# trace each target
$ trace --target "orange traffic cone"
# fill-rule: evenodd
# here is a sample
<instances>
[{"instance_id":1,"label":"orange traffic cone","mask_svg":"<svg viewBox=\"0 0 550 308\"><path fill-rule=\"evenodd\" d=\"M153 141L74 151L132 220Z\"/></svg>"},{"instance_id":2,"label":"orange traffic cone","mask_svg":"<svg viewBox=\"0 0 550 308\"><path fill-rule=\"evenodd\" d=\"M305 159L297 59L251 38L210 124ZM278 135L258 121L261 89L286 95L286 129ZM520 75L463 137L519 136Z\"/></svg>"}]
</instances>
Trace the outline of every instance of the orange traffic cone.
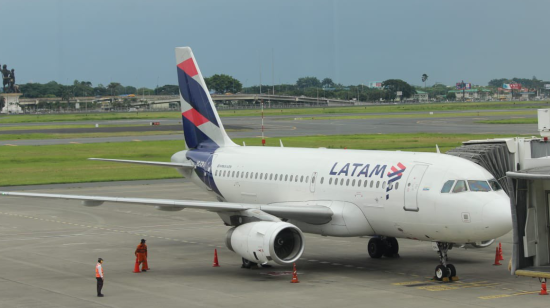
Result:
<instances>
[{"instance_id":1,"label":"orange traffic cone","mask_svg":"<svg viewBox=\"0 0 550 308\"><path fill-rule=\"evenodd\" d=\"M218 260L217 251L217 249L215 249L214 257L213 266L214 267L220 267Z\"/></svg>"},{"instance_id":2,"label":"orange traffic cone","mask_svg":"<svg viewBox=\"0 0 550 308\"><path fill-rule=\"evenodd\" d=\"M493 265L503 265L498 261L500 261L499 254L499 248L497 247L496 246L495 262Z\"/></svg>"},{"instance_id":3,"label":"orange traffic cone","mask_svg":"<svg viewBox=\"0 0 550 308\"><path fill-rule=\"evenodd\" d=\"M136 273L140 273L139 266L138 258L136 258L135 265L133 272Z\"/></svg>"},{"instance_id":4,"label":"orange traffic cone","mask_svg":"<svg viewBox=\"0 0 550 308\"><path fill-rule=\"evenodd\" d=\"M293 265L293 276L291 282L292 283L299 283L298 277L297 276L297 272L295 262Z\"/></svg>"},{"instance_id":5,"label":"orange traffic cone","mask_svg":"<svg viewBox=\"0 0 550 308\"><path fill-rule=\"evenodd\" d=\"M546 283L546 279L544 277L541 281L541 290L539 294L540 295L548 295Z\"/></svg>"},{"instance_id":6,"label":"orange traffic cone","mask_svg":"<svg viewBox=\"0 0 550 308\"><path fill-rule=\"evenodd\" d=\"M502 246L500 242L499 243L499 259L500 261L504 260L503 255Z\"/></svg>"}]
</instances>

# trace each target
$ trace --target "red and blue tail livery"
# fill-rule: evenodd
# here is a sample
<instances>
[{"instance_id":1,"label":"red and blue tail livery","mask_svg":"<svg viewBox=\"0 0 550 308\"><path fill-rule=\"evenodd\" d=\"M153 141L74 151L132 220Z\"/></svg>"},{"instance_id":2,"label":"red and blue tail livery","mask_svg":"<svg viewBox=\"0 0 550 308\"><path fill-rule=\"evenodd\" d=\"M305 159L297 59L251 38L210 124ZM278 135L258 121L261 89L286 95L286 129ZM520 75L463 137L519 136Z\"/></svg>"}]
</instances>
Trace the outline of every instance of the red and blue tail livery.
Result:
<instances>
[{"instance_id":1,"label":"red and blue tail livery","mask_svg":"<svg viewBox=\"0 0 550 308\"><path fill-rule=\"evenodd\" d=\"M220 120L201 73L191 49L188 47L178 47L176 50L177 70L183 125L185 140L188 149L213 149L226 146L236 146L227 135Z\"/></svg>"}]
</instances>

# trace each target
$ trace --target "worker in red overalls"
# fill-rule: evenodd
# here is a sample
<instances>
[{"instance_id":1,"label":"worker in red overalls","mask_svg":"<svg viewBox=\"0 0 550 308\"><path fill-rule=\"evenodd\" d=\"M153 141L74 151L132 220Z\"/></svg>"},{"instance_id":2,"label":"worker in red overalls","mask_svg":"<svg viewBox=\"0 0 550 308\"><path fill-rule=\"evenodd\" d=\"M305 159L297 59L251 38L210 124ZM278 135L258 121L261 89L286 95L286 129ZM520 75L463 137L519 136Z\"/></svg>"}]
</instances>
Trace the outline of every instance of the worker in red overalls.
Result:
<instances>
[{"instance_id":1,"label":"worker in red overalls","mask_svg":"<svg viewBox=\"0 0 550 308\"><path fill-rule=\"evenodd\" d=\"M135 253L137 260L138 263L141 264L141 271L144 272L148 270L147 257L147 245L145 244L146 240L145 239L141 239L141 243L137 246Z\"/></svg>"}]
</instances>

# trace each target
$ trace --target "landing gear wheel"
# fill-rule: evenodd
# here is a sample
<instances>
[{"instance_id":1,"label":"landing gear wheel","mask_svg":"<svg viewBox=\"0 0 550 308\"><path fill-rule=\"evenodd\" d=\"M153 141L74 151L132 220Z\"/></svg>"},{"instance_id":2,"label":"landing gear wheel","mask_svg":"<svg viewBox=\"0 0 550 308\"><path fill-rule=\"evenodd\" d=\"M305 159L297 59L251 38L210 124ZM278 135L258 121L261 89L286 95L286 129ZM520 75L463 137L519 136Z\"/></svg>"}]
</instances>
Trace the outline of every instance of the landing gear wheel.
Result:
<instances>
[{"instance_id":1,"label":"landing gear wheel","mask_svg":"<svg viewBox=\"0 0 550 308\"><path fill-rule=\"evenodd\" d=\"M435 269L435 277L438 281L442 281L443 279L449 277L450 271L443 265L438 265Z\"/></svg>"},{"instance_id":2,"label":"landing gear wheel","mask_svg":"<svg viewBox=\"0 0 550 308\"><path fill-rule=\"evenodd\" d=\"M389 237L385 239L386 249L384 255L384 256L390 258L395 257L399 257L399 253L398 255L399 249L399 245L397 239L392 237Z\"/></svg>"},{"instance_id":3,"label":"landing gear wheel","mask_svg":"<svg viewBox=\"0 0 550 308\"><path fill-rule=\"evenodd\" d=\"M373 258L380 258L383 256L386 251L386 246L382 239L378 238L372 238L369 240L368 247L368 252L370 257Z\"/></svg>"},{"instance_id":4,"label":"landing gear wheel","mask_svg":"<svg viewBox=\"0 0 550 308\"><path fill-rule=\"evenodd\" d=\"M242 264L241 268L251 269L249 268L254 267L258 266L257 265L257 263L252 262L247 259L243 258L242 259Z\"/></svg>"},{"instance_id":5,"label":"landing gear wheel","mask_svg":"<svg viewBox=\"0 0 550 308\"><path fill-rule=\"evenodd\" d=\"M452 277L456 277L457 274L455 266L452 264L447 264L447 270L448 270L450 274L449 275L450 279Z\"/></svg>"}]
</instances>

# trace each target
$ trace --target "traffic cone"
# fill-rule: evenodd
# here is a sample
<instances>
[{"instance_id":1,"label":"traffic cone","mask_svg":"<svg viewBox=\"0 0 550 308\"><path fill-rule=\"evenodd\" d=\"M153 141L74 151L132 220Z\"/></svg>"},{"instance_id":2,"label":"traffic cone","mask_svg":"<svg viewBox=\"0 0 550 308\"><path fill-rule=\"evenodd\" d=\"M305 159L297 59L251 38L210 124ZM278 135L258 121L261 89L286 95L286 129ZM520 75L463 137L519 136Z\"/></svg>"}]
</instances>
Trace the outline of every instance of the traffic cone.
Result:
<instances>
[{"instance_id":1,"label":"traffic cone","mask_svg":"<svg viewBox=\"0 0 550 308\"><path fill-rule=\"evenodd\" d=\"M492 265L503 265L498 261L500 261L499 254L499 249L500 248L496 247L495 259L495 263Z\"/></svg>"},{"instance_id":2,"label":"traffic cone","mask_svg":"<svg viewBox=\"0 0 550 308\"><path fill-rule=\"evenodd\" d=\"M220 267L218 260L217 249L215 249L214 257L213 266L214 267Z\"/></svg>"},{"instance_id":3,"label":"traffic cone","mask_svg":"<svg viewBox=\"0 0 550 308\"><path fill-rule=\"evenodd\" d=\"M297 272L295 262L293 265L293 276L291 282L292 283L299 283L298 277L297 276Z\"/></svg>"},{"instance_id":4,"label":"traffic cone","mask_svg":"<svg viewBox=\"0 0 550 308\"><path fill-rule=\"evenodd\" d=\"M548 295L546 283L546 279L542 279L541 284L541 290L539 294L540 295Z\"/></svg>"},{"instance_id":5,"label":"traffic cone","mask_svg":"<svg viewBox=\"0 0 550 308\"><path fill-rule=\"evenodd\" d=\"M499 259L500 261L504 260L503 255L502 246L500 242L499 243Z\"/></svg>"},{"instance_id":6,"label":"traffic cone","mask_svg":"<svg viewBox=\"0 0 550 308\"><path fill-rule=\"evenodd\" d=\"M140 273L138 258L136 258L134 270L133 272L136 273Z\"/></svg>"}]
</instances>

